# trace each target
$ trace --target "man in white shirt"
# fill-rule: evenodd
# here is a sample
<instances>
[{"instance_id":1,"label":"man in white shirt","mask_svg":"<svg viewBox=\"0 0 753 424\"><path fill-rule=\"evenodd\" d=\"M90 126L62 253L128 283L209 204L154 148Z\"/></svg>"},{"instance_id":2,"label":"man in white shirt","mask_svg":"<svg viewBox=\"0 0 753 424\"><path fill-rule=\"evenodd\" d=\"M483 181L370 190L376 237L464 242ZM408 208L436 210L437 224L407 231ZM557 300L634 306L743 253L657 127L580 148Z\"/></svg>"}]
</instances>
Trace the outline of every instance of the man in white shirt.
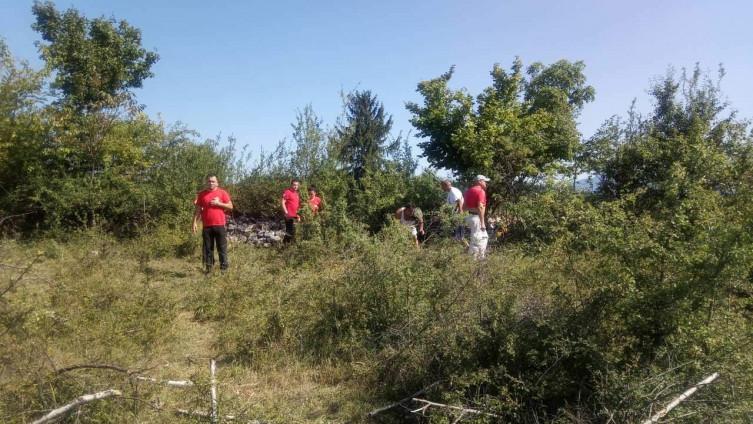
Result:
<instances>
[{"instance_id":1,"label":"man in white shirt","mask_svg":"<svg viewBox=\"0 0 753 424\"><path fill-rule=\"evenodd\" d=\"M447 203L453 206L454 212L459 214L462 213L464 200L462 192L458 189L452 186L451 182L446 179L441 182L441 189L448 194L446 199ZM457 240L462 240L464 235L464 227L461 223L454 231L454 238Z\"/></svg>"}]
</instances>

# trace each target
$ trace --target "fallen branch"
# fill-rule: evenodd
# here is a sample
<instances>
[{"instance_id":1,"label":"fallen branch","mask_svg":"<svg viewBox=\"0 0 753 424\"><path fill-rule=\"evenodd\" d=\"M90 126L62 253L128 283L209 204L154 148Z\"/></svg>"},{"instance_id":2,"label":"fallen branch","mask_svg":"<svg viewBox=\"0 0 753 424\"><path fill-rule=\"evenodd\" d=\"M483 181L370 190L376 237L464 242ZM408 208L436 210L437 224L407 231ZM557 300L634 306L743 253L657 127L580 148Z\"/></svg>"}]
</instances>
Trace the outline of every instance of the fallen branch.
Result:
<instances>
[{"instance_id":1,"label":"fallen branch","mask_svg":"<svg viewBox=\"0 0 753 424\"><path fill-rule=\"evenodd\" d=\"M500 416L493 414L469 408L453 406L429 401L427 400L416 398L411 399L416 402L420 402L425 404L425 405L411 412L415 413L420 412L425 412L428 408L432 406L449 409L461 411L461 415L468 413L493 417L500 418Z\"/></svg>"},{"instance_id":2,"label":"fallen branch","mask_svg":"<svg viewBox=\"0 0 753 424\"><path fill-rule=\"evenodd\" d=\"M460 422L465 415L466 413L466 411L462 411L457 418L452 424L456 424Z\"/></svg>"},{"instance_id":3,"label":"fallen branch","mask_svg":"<svg viewBox=\"0 0 753 424\"><path fill-rule=\"evenodd\" d=\"M157 384L163 384L167 386L176 387L189 387L194 385L194 382L189 380L160 380L150 377L140 376L136 376L135 379L141 381L145 381Z\"/></svg>"},{"instance_id":4,"label":"fallen branch","mask_svg":"<svg viewBox=\"0 0 753 424\"><path fill-rule=\"evenodd\" d=\"M372 417L380 413L400 405L406 402L411 400L417 396L422 394L429 390L441 382L437 381L423 388L407 397L400 400L389 405L376 409L372 411L367 414L368 417Z\"/></svg>"},{"instance_id":5,"label":"fallen branch","mask_svg":"<svg viewBox=\"0 0 753 424\"><path fill-rule=\"evenodd\" d=\"M128 374L131 374L135 372L119 366L107 364L77 364L56 370L55 374L58 375L68 372L80 369L106 369L120 372Z\"/></svg>"},{"instance_id":6,"label":"fallen branch","mask_svg":"<svg viewBox=\"0 0 753 424\"><path fill-rule=\"evenodd\" d=\"M47 415L36 420L31 424L41 424L49 422L55 419L76 407L95 400L98 400L113 396L122 396L122 392L114 389L110 389L104 391L91 394L83 395L77 398L72 402L49 412Z\"/></svg>"},{"instance_id":7,"label":"fallen branch","mask_svg":"<svg viewBox=\"0 0 753 424\"><path fill-rule=\"evenodd\" d=\"M210 393L211 397L211 420L212 424L217 424L218 420L217 401L216 375L216 363L214 359L210 359L210 375L211 389Z\"/></svg>"},{"instance_id":8,"label":"fallen branch","mask_svg":"<svg viewBox=\"0 0 753 424\"><path fill-rule=\"evenodd\" d=\"M23 216L31 214L35 212L25 212L27 213L23 213L5 216L1 218L0 219L0 225L7 220L10 219Z\"/></svg>"},{"instance_id":9,"label":"fallen branch","mask_svg":"<svg viewBox=\"0 0 753 424\"><path fill-rule=\"evenodd\" d=\"M162 384L173 387L189 387L195 384L193 381L187 380L160 380L150 377L135 375L134 374L147 370L146 369L130 370L116 365L106 364L78 364L59 369L55 371L56 376L68 372L81 369L105 369L119 372L127 374L140 381L145 381L157 384Z\"/></svg>"},{"instance_id":10,"label":"fallen branch","mask_svg":"<svg viewBox=\"0 0 753 424\"><path fill-rule=\"evenodd\" d=\"M668 413L678 405L696 392L702 386L710 384L719 377L719 373L714 373L689 389L673 400L664 408L655 414L649 419L643 422L643 424L655 424Z\"/></svg>"}]
</instances>

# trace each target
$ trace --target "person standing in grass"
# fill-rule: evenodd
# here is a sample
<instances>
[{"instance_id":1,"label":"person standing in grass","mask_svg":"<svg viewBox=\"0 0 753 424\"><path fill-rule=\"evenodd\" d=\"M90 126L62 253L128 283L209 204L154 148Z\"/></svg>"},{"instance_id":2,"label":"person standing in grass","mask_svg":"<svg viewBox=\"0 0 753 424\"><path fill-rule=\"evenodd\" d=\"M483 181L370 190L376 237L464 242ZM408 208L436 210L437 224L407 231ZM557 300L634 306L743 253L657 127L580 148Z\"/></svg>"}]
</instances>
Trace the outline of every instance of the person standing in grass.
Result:
<instances>
[{"instance_id":1,"label":"person standing in grass","mask_svg":"<svg viewBox=\"0 0 753 424\"><path fill-rule=\"evenodd\" d=\"M399 220L400 223L410 228L413 237L417 248L420 248L419 239L418 240L419 233L422 237L425 233L424 228L424 221L421 209L416 207L411 203L398 209L395 214L395 218Z\"/></svg>"},{"instance_id":2,"label":"person standing in grass","mask_svg":"<svg viewBox=\"0 0 753 424\"><path fill-rule=\"evenodd\" d=\"M211 272L214 265L214 247L216 246L222 271L228 270L229 265L227 249L226 212L233 211L233 205L229 194L219 187L217 175L211 174L206 177L206 188L198 193L194 201L195 211L193 219L192 230L195 235L197 231L199 219L202 223L203 260L206 272Z\"/></svg>"},{"instance_id":3,"label":"person standing in grass","mask_svg":"<svg viewBox=\"0 0 753 424\"><path fill-rule=\"evenodd\" d=\"M321 209L322 199L317 194L317 190L314 185L310 185L308 189L308 193L309 197L308 203L312 213L312 216L316 216Z\"/></svg>"},{"instance_id":4,"label":"person standing in grass","mask_svg":"<svg viewBox=\"0 0 753 424\"><path fill-rule=\"evenodd\" d=\"M284 244L288 244L294 242L296 233L296 223L300 221L300 218L298 214L300 203L299 191L300 183L299 179L292 179L290 187L283 192L282 197L281 204L285 219L285 225L286 233L283 239Z\"/></svg>"},{"instance_id":5,"label":"person standing in grass","mask_svg":"<svg viewBox=\"0 0 753 424\"><path fill-rule=\"evenodd\" d=\"M441 189L447 194L446 202L453 207L453 212L456 214L460 214L463 212L464 196L458 188L453 187L449 180L446 179L441 182ZM457 240L462 240L464 235L464 227L461 223L454 231L454 238Z\"/></svg>"},{"instance_id":6,"label":"person standing in grass","mask_svg":"<svg viewBox=\"0 0 753 424\"><path fill-rule=\"evenodd\" d=\"M475 184L464 193L464 205L463 209L470 214L465 220L470 232L470 241L469 254L478 259L484 258L488 241L488 234L486 230L485 219L485 215L487 202L485 189L490 179L482 175L476 175Z\"/></svg>"}]
</instances>

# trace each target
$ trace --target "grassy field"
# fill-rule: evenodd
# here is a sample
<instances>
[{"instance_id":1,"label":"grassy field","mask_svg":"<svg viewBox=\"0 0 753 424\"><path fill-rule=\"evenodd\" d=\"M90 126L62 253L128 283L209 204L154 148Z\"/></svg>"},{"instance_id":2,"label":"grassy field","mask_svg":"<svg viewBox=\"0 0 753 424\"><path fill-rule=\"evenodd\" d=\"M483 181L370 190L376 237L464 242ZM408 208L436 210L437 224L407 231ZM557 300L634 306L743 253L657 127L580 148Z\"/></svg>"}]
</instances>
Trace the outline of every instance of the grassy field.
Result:
<instances>
[{"instance_id":1,"label":"grassy field","mask_svg":"<svg viewBox=\"0 0 753 424\"><path fill-rule=\"evenodd\" d=\"M440 384L424 395L432 400L504 413L507 422L599 422L601 412L628 423L661 405L712 366L724 371L727 384L706 390L702 399L727 405L740 423L746 420L751 383L743 370L753 362L744 347L750 339L744 305L724 305L713 315L702 314L708 326L676 334L646 363L630 350L646 344L629 333L632 324L618 314L627 307L595 283L621 277L609 273L608 261L586 253L579 259L543 251L533 255L514 247L496 248L485 262L468 261L460 246L448 240L417 251L397 228L389 227L376 237L360 235L335 245L305 242L286 250L230 246L231 269L225 274L203 275L195 237L178 250L188 255L156 256L158 239L144 239L121 242L97 233L85 233L66 243L47 240L23 243L11 240L1 242L0 422L27 423L81 395L109 389L121 389L123 396L90 403L67 414L65 422L206 422L207 418L179 416L178 409L208 413L210 406L209 360L216 359L220 414L237 416L234 422L317 423L369 422L365 414L439 380ZM375 422L453 422L457 414L433 408L426 417L411 415L399 407L380 415ZM194 386L177 388L158 383L166 380L192 380ZM704 403L696 403L689 412L711 414ZM119 368L92 368L64 369L78 365L106 365ZM491 422L495 419L467 417L463 422ZM588 391L588 402L571 404ZM550 416L537 416L535 411L552 411ZM156 385L136 376L157 379ZM650 380L650 388L635 385Z\"/></svg>"},{"instance_id":2,"label":"grassy field","mask_svg":"<svg viewBox=\"0 0 753 424\"><path fill-rule=\"evenodd\" d=\"M227 329L228 303L237 302L252 305L260 300L254 296L256 276L262 273L278 274L273 284L290 285L295 278L280 270L282 253L239 246L231 247L232 268L228 274L206 277L201 271L199 257L150 259L136 247L120 245L108 238L90 235L65 246L52 241L24 244L11 241L2 242L2 282L15 284L3 298L3 319L11 330L2 334L1 415L2 422L25 422L82 394L113 388L124 390L128 399L104 400L101 405L80 408L80 422L181 422L174 409L207 410L209 406L209 358L217 358L221 412L275 422L354 422L374 404L368 385L359 376L358 363L350 367L323 364L313 367L298 356L274 348L254 354L254 359L234 357L221 349L228 334L239 330L237 324ZM108 364L131 370L144 370L137 374L163 380L191 380L199 384L190 388L170 388L134 380L122 372L105 369L79 369L55 376L55 370L79 364ZM251 296L239 299L238 290L226 292L225 287L243 284Z\"/></svg>"}]
</instances>

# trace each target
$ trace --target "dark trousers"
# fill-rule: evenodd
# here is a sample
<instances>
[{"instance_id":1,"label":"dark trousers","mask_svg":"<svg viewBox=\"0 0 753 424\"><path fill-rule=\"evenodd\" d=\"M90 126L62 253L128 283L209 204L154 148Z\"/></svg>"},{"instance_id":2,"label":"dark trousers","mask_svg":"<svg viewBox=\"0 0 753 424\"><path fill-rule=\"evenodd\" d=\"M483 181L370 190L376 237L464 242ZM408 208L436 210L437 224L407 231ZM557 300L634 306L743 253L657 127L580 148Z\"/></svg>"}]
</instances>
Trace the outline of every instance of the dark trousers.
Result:
<instances>
[{"instance_id":1,"label":"dark trousers","mask_svg":"<svg viewBox=\"0 0 753 424\"><path fill-rule=\"evenodd\" d=\"M214 248L216 244L219 257L220 265L221 270L227 270L229 265L228 263L227 246L227 231L225 226L212 226L203 228L202 234L203 244L203 260L207 271L211 270L214 264Z\"/></svg>"},{"instance_id":2,"label":"dark trousers","mask_svg":"<svg viewBox=\"0 0 753 424\"><path fill-rule=\"evenodd\" d=\"M286 233L283 239L284 244L291 243L295 241L296 231L296 218L285 218L285 229Z\"/></svg>"}]
</instances>

